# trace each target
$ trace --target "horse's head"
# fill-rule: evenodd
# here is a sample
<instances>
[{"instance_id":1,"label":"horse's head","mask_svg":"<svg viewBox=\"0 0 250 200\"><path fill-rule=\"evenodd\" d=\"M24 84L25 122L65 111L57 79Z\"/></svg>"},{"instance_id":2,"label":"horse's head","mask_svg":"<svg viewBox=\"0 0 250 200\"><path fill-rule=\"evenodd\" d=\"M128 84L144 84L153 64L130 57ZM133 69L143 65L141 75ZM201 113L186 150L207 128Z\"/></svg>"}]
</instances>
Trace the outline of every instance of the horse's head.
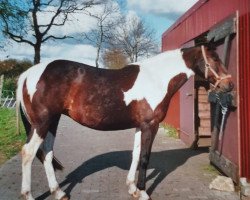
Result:
<instances>
[{"instance_id":1,"label":"horse's head","mask_svg":"<svg viewBox=\"0 0 250 200\"><path fill-rule=\"evenodd\" d=\"M211 83L214 87L215 90L224 92L228 92L232 90L234 86L230 74L228 74L227 70L220 59L218 55L214 50L204 46L200 46L198 47L194 47L181 50L183 51L183 58L187 66L191 69L197 74L201 76Z\"/></svg>"}]
</instances>

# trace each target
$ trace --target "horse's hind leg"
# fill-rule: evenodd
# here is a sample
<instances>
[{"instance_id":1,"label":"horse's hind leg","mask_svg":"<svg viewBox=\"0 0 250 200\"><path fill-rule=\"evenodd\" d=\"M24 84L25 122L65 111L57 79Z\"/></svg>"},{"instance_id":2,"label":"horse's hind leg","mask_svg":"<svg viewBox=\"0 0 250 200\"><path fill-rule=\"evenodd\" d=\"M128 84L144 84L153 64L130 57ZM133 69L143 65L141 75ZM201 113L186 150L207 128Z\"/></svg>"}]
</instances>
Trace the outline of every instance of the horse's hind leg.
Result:
<instances>
[{"instance_id":1,"label":"horse's hind leg","mask_svg":"<svg viewBox=\"0 0 250 200\"><path fill-rule=\"evenodd\" d=\"M135 176L139 161L141 148L141 133L140 129L136 129L136 131L135 135L133 151L132 156L132 161L129 172L127 177L126 184L127 184L129 189L128 191L130 195L136 196L137 186L136 188L135 181Z\"/></svg>"},{"instance_id":2,"label":"horse's hind leg","mask_svg":"<svg viewBox=\"0 0 250 200\"><path fill-rule=\"evenodd\" d=\"M51 192L55 197L56 200L67 200L68 198L65 193L61 190L58 183L56 179L55 172L52 162L53 160L53 149L56 132L60 116L56 116L58 117L54 117L50 125L49 130L45 139L40 149L42 150L45 157L43 162L44 166L48 181L49 187Z\"/></svg>"},{"instance_id":3,"label":"horse's hind leg","mask_svg":"<svg viewBox=\"0 0 250 200\"><path fill-rule=\"evenodd\" d=\"M34 158L39 147L43 141L43 140L39 135L37 131L38 130L33 127L31 127L30 140L23 146L22 151L22 184L21 193L23 196L25 200L34 200L31 193L31 166Z\"/></svg>"}]
</instances>

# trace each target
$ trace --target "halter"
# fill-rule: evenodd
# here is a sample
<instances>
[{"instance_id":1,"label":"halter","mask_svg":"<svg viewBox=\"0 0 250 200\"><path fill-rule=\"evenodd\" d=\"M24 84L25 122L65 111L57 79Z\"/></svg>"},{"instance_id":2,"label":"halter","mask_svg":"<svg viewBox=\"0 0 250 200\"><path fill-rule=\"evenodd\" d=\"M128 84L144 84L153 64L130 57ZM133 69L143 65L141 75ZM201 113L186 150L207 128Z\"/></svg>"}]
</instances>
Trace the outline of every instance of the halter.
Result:
<instances>
[{"instance_id":1,"label":"halter","mask_svg":"<svg viewBox=\"0 0 250 200\"><path fill-rule=\"evenodd\" d=\"M216 79L216 83L213 85L212 83L211 86L212 84L214 88L217 88L219 84L222 80L227 79L232 77L231 75L227 75L222 77L218 75L218 74L211 66L207 59L206 53L204 45L201 46L202 53L205 63L205 77L207 80L208 76L208 71L210 70L212 72Z\"/></svg>"}]
</instances>

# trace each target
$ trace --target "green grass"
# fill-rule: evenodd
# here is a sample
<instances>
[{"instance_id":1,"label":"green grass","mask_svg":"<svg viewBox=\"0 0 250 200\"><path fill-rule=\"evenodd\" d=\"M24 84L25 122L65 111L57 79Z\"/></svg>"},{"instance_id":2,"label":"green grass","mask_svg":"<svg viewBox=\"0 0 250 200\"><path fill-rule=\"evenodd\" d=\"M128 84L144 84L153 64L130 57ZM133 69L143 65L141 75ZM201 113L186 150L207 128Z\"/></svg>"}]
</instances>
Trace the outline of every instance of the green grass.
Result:
<instances>
[{"instance_id":1,"label":"green grass","mask_svg":"<svg viewBox=\"0 0 250 200\"><path fill-rule=\"evenodd\" d=\"M21 126L21 134L17 134L16 124L16 120L15 109L0 108L0 164L1 164L15 155L19 152L26 139L23 126Z\"/></svg>"},{"instance_id":2,"label":"green grass","mask_svg":"<svg viewBox=\"0 0 250 200\"><path fill-rule=\"evenodd\" d=\"M177 129L170 125L165 123L161 123L160 126L161 127L163 128L165 132L168 137L176 138L177 140L178 136L178 132Z\"/></svg>"}]
</instances>

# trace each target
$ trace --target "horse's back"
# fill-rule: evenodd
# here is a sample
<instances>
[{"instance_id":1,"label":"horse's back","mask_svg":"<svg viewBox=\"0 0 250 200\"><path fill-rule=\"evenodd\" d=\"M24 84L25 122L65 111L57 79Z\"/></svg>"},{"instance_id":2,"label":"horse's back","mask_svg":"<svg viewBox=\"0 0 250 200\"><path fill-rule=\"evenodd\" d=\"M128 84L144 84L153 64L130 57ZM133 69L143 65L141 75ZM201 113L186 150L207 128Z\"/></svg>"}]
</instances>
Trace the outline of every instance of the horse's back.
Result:
<instances>
[{"instance_id":1,"label":"horse's back","mask_svg":"<svg viewBox=\"0 0 250 200\"><path fill-rule=\"evenodd\" d=\"M94 85L102 86L107 85L112 88L117 87L121 87L123 91L127 90L131 87L137 76L139 72L139 66L128 66L122 69L116 70L111 70L98 68L94 67L84 64L72 61L66 60L56 60L49 63L42 63L35 65L27 70L20 76L18 84L22 87L25 82L29 95L32 100L34 94L42 87L46 87L46 91L55 89L59 90L61 88L65 90L69 87L74 86L81 85L85 87L89 87L93 88ZM20 93L23 90L21 88Z\"/></svg>"}]
</instances>

